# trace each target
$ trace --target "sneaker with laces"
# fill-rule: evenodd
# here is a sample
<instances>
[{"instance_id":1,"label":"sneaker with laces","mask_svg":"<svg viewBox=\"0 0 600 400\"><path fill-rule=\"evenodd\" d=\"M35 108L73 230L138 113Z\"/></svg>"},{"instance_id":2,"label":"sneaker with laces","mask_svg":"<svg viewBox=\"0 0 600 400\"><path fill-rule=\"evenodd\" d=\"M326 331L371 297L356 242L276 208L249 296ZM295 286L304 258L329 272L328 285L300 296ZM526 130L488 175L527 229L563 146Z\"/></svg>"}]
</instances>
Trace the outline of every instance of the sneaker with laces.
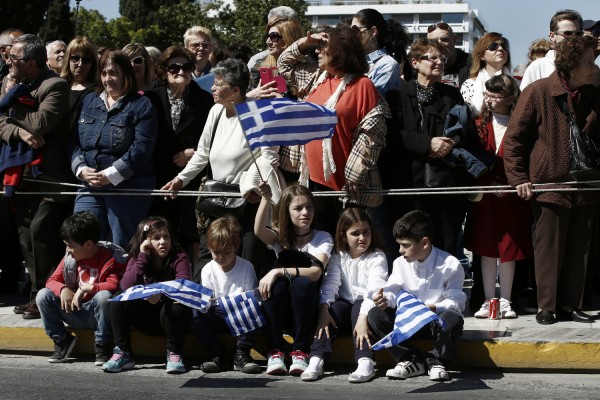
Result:
<instances>
[{"instance_id":1,"label":"sneaker with laces","mask_svg":"<svg viewBox=\"0 0 600 400\"><path fill-rule=\"evenodd\" d=\"M77 337L69 334L68 333L66 339L59 342L55 342L54 347L54 352L48 359L48 363L63 363L69 361L69 357L77 341Z\"/></svg>"},{"instance_id":2,"label":"sneaker with laces","mask_svg":"<svg viewBox=\"0 0 600 400\"><path fill-rule=\"evenodd\" d=\"M392 369L387 370L386 375L388 378L395 379L405 379L411 377L419 376L425 373L425 368L423 363L419 362L401 361Z\"/></svg>"},{"instance_id":3,"label":"sneaker with laces","mask_svg":"<svg viewBox=\"0 0 600 400\"><path fill-rule=\"evenodd\" d=\"M287 369L285 365L284 358L284 354L277 349L270 352L269 351L268 358L266 374L271 375L283 375L287 374Z\"/></svg>"},{"instance_id":4,"label":"sneaker with laces","mask_svg":"<svg viewBox=\"0 0 600 400\"><path fill-rule=\"evenodd\" d=\"M205 373L217 373L225 370L225 368L221 360L221 356L216 356L211 359L211 360L204 362L200 365L200 369Z\"/></svg>"},{"instance_id":5,"label":"sneaker with laces","mask_svg":"<svg viewBox=\"0 0 600 400\"><path fill-rule=\"evenodd\" d=\"M103 371L108 372L119 372L132 369L135 367L135 363L132 357L130 352L122 351L117 345L113 351L112 357L105 363L101 367Z\"/></svg>"},{"instance_id":6,"label":"sneaker with laces","mask_svg":"<svg viewBox=\"0 0 600 400\"><path fill-rule=\"evenodd\" d=\"M501 298L499 302L500 304L500 313L502 318L505 319L512 319L517 318L517 314L516 313L512 308L509 300L502 298Z\"/></svg>"},{"instance_id":7,"label":"sneaker with laces","mask_svg":"<svg viewBox=\"0 0 600 400\"><path fill-rule=\"evenodd\" d=\"M429 374L430 380L435 381L448 381L451 379L449 373L448 373L443 365L433 365L429 370Z\"/></svg>"},{"instance_id":8,"label":"sneaker with laces","mask_svg":"<svg viewBox=\"0 0 600 400\"><path fill-rule=\"evenodd\" d=\"M235 354L234 359L234 364L233 369L236 371L240 371L243 373L252 374L256 374L261 372L260 366L256 363L255 363L250 354L240 352Z\"/></svg>"},{"instance_id":9,"label":"sneaker with laces","mask_svg":"<svg viewBox=\"0 0 600 400\"><path fill-rule=\"evenodd\" d=\"M305 371L308 366L308 361L310 357L309 355L299 350L297 350L290 353L290 357L292 361L289 370L289 374L299 376Z\"/></svg>"},{"instance_id":10,"label":"sneaker with laces","mask_svg":"<svg viewBox=\"0 0 600 400\"><path fill-rule=\"evenodd\" d=\"M109 344L103 344L95 343L95 354L96 352L95 361L95 366L101 366L111 358L112 354L112 346Z\"/></svg>"},{"instance_id":11,"label":"sneaker with laces","mask_svg":"<svg viewBox=\"0 0 600 400\"><path fill-rule=\"evenodd\" d=\"M489 302L487 299L482 305L480 309L480 310L475 313L474 312L474 317L479 318L489 318L490 313Z\"/></svg>"},{"instance_id":12,"label":"sneaker with laces","mask_svg":"<svg viewBox=\"0 0 600 400\"><path fill-rule=\"evenodd\" d=\"M170 374L177 374L186 372L186 368L184 364L183 359L181 355L167 349L166 364L166 372Z\"/></svg>"}]
</instances>

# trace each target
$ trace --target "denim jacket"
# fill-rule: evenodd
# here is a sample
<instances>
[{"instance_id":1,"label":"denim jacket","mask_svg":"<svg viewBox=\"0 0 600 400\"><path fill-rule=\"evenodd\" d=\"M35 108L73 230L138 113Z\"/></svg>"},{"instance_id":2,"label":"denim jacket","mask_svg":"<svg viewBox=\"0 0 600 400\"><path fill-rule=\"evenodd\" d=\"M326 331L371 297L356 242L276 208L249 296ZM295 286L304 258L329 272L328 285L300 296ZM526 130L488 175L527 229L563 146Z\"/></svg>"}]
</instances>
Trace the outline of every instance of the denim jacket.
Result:
<instances>
[{"instance_id":1,"label":"denim jacket","mask_svg":"<svg viewBox=\"0 0 600 400\"><path fill-rule=\"evenodd\" d=\"M109 112L103 99L96 93L90 93L84 98L75 132L77 133L76 144L71 160L71 168L75 174L77 169L82 163L89 167L102 171L113 165L125 180L135 175L146 175L155 174L152 159L157 137L157 121L154 109L148 98L136 93L130 93L121 98Z\"/></svg>"}]
</instances>

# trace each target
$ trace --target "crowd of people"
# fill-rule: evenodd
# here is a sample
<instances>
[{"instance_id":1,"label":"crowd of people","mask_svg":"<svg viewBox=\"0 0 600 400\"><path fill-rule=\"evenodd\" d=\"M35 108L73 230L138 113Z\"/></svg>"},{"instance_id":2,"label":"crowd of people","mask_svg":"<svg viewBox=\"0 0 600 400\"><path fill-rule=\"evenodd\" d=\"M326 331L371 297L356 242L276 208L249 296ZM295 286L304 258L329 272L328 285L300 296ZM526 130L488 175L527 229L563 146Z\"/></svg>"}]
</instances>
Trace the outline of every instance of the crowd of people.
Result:
<instances>
[{"instance_id":1,"label":"crowd of people","mask_svg":"<svg viewBox=\"0 0 600 400\"><path fill-rule=\"evenodd\" d=\"M233 358L216 334L228 331L217 298L257 290L267 322L268 346L267 375L295 374L305 381L320 380L338 334L352 334L357 368L347 379L353 383L367 382L375 376L372 345L392 331L401 290L414 295L446 325L429 322L416 335L433 338L433 348L424 355L405 341L388 349L397 364L385 376L400 379L426 374L434 381L447 380L467 305L477 318L489 318L497 296L499 318L518 318L515 293L533 287L532 306L538 323L548 325L564 319L587 324L594 319L583 310L591 293L597 263L598 193L571 184L569 146L573 129L593 140L600 140L600 71L594 61L600 53L600 21L585 20L574 10L558 10L550 21L549 39L532 43L529 65L512 70L509 40L497 31L479 37L471 54L458 49L452 26L442 21L429 26L426 35L411 43L405 27L372 9L363 9L336 27L320 26L305 35L294 11L286 6L270 10L264 32L266 50L251 56L247 45L220 43L205 26L186 29L182 43L161 50L133 42L120 49L97 48L86 36L43 44L38 37L12 28L0 34L0 155L5 193L0 211L6 236L18 237L20 245L5 249L7 255L0 283L3 291L15 290L22 259L32 281L27 302L13 308L26 319L40 318L56 349L48 361L56 364L68 360L77 340L64 326L93 329L97 366L110 373L134 368L130 329L166 337L166 372L186 373L182 347L190 329L211 354L199 367L208 374L232 368L248 374L263 371L250 355L256 336L252 331L238 336ZM336 110L337 122L332 137L299 145L250 148L234 106L250 101L283 97L315 103ZM195 281L214 291L209 309L202 313L159 294L143 300L106 301L127 288L182 278ZM475 278L470 300L462 289L466 269ZM214 200L196 192L204 190L229 193ZM463 247L473 252L473 265L464 262ZM484 189L451 193L456 188L480 187ZM285 330L291 331L291 346L282 338Z\"/></svg>"}]
</instances>

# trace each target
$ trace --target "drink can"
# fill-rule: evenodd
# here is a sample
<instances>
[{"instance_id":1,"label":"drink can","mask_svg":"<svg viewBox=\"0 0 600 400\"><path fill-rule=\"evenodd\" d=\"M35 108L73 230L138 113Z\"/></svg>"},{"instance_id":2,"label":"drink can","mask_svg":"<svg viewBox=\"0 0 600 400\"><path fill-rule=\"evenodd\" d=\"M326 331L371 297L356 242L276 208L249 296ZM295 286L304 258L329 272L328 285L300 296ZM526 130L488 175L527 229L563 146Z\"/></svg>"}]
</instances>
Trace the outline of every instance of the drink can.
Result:
<instances>
[{"instance_id":1,"label":"drink can","mask_svg":"<svg viewBox=\"0 0 600 400\"><path fill-rule=\"evenodd\" d=\"M489 315L489 319L500 319L499 314L499 299L497 298L493 298L489 300L489 311L490 309Z\"/></svg>"}]
</instances>

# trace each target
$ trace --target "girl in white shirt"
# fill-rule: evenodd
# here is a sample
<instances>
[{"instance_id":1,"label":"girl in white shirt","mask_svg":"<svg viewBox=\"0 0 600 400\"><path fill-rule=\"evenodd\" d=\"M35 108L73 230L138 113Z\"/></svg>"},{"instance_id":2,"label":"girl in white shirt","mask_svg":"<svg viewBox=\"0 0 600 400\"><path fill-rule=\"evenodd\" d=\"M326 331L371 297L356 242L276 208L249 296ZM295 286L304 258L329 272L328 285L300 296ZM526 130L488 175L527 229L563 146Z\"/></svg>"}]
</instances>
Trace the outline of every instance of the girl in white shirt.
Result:
<instances>
[{"instance_id":1,"label":"girl in white shirt","mask_svg":"<svg viewBox=\"0 0 600 400\"><path fill-rule=\"evenodd\" d=\"M367 322L367 315L370 309L374 307L372 296L379 288L385 285L388 270L386 256L380 249L380 241L372 221L364 210L357 208L348 208L340 215L336 231L336 247L339 251L332 257L321 288L318 324L314 342L311 348L311 359L308 367L300 378L305 381L314 381L323 375L324 359L332 353L332 343L339 331L350 330L355 338L355 358L359 366L348 378L349 382L358 383L370 381L375 375L373 353L370 349L369 329Z\"/></svg>"},{"instance_id":2,"label":"girl in white shirt","mask_svg":"<svg viewBox=\"0 0 600 400\"><path fill-rule=\"evenodd\" d=\"M313 195L305 186L293 185L285 189L277 206L273 212L273 228L269 221L271 188L264 182L259 188L262 198L256 217L254 229L256 236L277 253L278 259L274 266L259 282L259 288L268 322L270 337L267 370L268 375L288 374L282 350L285 345L282 335L287 316L293 315L293 340L289 375L301 375L308 366L309 350L312 333L312 326L318 301L319 285L333 249L333 240L329 233L314 229L314 218Z\"/></svg>"}]
</instances>

